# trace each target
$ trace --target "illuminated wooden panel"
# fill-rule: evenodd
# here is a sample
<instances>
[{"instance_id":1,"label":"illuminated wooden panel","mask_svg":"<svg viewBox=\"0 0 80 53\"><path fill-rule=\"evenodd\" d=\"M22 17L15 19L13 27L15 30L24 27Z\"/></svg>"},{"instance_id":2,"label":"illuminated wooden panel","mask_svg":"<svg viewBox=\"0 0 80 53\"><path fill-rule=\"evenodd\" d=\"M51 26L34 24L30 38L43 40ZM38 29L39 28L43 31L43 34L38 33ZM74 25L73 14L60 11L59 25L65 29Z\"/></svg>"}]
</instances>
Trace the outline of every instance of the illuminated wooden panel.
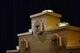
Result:
<instances>
[{"instance_id":1,"label":"illuminated wooden panel","mask_svg":"<svg viewBox=\"0 0 80 53\"><path fill-rule=\"evenodd\" d=\"M47 23L46 21L47 27L45 28L49 29L58 27L58 25L60 22L60 18L48 15L47 16Z\"/></svg>"},{"instance_id":2,"label":"illuminated wooden panel","mask_svg":"<svg viewBox=\"0 0 80 53\"><path fill-rule=\"evenodd\" d=\"M67 46L80 46L80 31L70 30L68 28L67 33Z\"/></svg>"}]
</instances>

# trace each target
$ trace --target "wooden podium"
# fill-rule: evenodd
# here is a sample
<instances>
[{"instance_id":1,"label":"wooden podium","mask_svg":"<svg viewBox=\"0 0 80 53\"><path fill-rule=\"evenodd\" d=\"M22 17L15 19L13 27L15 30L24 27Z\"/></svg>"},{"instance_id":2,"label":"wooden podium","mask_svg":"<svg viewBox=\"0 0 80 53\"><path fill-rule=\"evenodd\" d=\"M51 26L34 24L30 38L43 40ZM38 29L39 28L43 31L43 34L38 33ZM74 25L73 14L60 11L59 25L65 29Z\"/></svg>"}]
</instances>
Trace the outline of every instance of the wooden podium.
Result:
<instances>
[{"instance_id":1,"label":"wooden podium","mask_svg":"<svg viewBox=\"0 0 80 53\"><path fill-rule=\"evenodd\" d=\"M80 28L78 27L73 26L69 25L60 26L58 25L60 22L60 18L63 17L59 14L52 12L46 11L44 11L39 13L31 15L30 14L31 22L31 30L30 28L29 32L20 33L17 35L19 38L19 53L80 53ZM9 53L11 52L6 52ZM15 51L14 53L16 53Z\"/></svg>"},{"instance_id":2,"label":"wooden podium","mask_svg":"<svg viewBox=\"0 0 80 53\"><path fill-rule=\"evenodd\" d=\"M74 51L74 53L76 52L79 53L80 47L80 28L79 27L75 27L70 25L61 26L57 25L60 23L60 18L63 17L59 14L52 12L39 12L41 13L34 14L30 16L31 20L32 31L31 32L27 32L18 34L19 40L20 53L71 53L71 51L73 52ZM74 49L75 49L78 48L78 50L73 50ZM69 48L70 50L68 50Z\"/></svg>"}]
</instances>

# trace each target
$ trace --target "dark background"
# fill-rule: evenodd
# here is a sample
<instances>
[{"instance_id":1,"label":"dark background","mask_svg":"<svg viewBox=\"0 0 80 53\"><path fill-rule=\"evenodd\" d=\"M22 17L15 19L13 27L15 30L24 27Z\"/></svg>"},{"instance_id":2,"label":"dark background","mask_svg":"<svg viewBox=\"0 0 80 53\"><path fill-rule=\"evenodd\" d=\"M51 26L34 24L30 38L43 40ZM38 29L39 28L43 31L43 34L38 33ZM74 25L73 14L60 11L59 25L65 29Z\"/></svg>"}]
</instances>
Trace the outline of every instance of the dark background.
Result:
<instances>
[{"instance_id":1,"label":"dark background","mask_svg":"<svg viewBox=\"0 0 80 53\"><path fill-rule=\"evenodd\" d=\"M80 5L79 7L80 3L79 0L0 0L0 14L1 12L0 16L1 14L0 19L0 50L12 49L16 49L15 48L18 44L18 39L17 34L19 33L26 32L30 27L31 29L31 21L29 17L31 14L37 13L42 11L46 9L50 9L55 11L53 12L59 13L63 15L63 18L61 18L61 21L69 22L70 24L75 26L80 27L80 15L79 17L80 13L80 9L79 11L80 7Z\"/></svg>"}]
</instances>

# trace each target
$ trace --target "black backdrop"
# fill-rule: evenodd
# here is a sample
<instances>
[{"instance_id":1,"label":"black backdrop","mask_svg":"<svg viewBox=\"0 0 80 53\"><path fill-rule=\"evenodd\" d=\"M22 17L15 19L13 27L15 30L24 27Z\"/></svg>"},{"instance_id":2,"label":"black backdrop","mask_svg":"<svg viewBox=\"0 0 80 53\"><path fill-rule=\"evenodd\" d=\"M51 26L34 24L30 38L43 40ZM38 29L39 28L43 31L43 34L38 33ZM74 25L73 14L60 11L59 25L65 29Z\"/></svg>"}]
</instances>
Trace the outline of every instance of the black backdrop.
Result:
<instances>
[{"instance_id":1,"label":"black backdrop","mask_svg":"<svg viewBox=\"0 0 80 53\"><path fill-rule=\"evenodd\" d=\"M64 0L66 1L62 0L0 0L0 14L1 12L0 21L0 50L13 49L15 49L16 45L18 45L18 39L17 34L19 33L26 32L30 27L31 29L31 23L30 23L31 21L29 17L31 14L37 13L42 11L46 9L47 9L55 10L53 11L59 13L63 15L63 18L61 18L61 21L69 22L70 24L76 26L80 27L80 15L79 17L80 13L79 14L80 10L80 5L79 7L80 3L79 0L78 1L76 0Z\"/></svg>"}]
</instances>

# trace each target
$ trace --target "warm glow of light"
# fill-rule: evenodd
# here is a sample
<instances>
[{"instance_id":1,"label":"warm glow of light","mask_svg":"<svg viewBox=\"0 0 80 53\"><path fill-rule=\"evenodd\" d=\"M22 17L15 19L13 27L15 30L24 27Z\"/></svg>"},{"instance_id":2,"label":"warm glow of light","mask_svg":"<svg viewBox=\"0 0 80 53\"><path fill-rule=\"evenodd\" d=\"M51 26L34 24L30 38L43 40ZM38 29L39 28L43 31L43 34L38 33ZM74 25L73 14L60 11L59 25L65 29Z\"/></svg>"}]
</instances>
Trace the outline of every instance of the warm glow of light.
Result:
<instances>
[{"instance_id":1,"label":"warm glow of light","mask_svg":"<svg viewBox=\"0 0 80 53\"><path fill-rule=\"evenodd\" d=\"M62 26L66 26L70 24L67 22L61 22L63 23L59 23L60 28Z\"/></svg>"},{"instance_id":2,"label":"warm glow of light","mask_svg":"<svg viewBox=\"0 0 80 53\"><path fill-rule=\"evenodd\" d=\"M43 10L45 11L41 11L44 12L55 12L52 10Z\"/></svg>"}]
</instances>

